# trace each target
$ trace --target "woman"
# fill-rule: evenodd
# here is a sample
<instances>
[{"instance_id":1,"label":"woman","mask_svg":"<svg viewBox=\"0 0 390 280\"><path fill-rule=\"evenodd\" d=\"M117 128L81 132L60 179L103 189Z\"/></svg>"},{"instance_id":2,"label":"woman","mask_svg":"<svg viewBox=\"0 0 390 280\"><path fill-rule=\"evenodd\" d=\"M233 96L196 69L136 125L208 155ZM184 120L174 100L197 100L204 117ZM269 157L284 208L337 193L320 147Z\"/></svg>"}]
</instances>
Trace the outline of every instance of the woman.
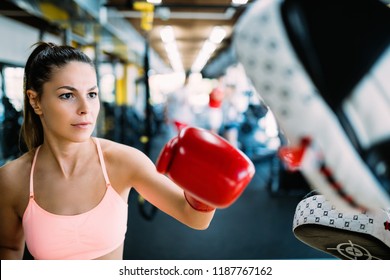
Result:
<instances>
[{"instance_id":1,"label":"woman","mask_svg":"<svg viewBox=\"0 0 390 280\"><path fill-rule=\"evenodd\" d=\"M80 51L68 46L59 46L49 43L38 43L28 59L25 68L24 111L24 122L22 128L22 135L29 151L24 155L0 168L0 259L22 259L25 242L35 259L122 259L127 220L127 198L132 187L146 199L160 209L190 227L197 229L207 229L215 211L202 212L191 207L185 198L181 189L166 176L157 172L155 166L147 156L134 148L91 136L95 126L100 107L96 74L94 66L90 59Z\"/></svg>"}]
</instances>

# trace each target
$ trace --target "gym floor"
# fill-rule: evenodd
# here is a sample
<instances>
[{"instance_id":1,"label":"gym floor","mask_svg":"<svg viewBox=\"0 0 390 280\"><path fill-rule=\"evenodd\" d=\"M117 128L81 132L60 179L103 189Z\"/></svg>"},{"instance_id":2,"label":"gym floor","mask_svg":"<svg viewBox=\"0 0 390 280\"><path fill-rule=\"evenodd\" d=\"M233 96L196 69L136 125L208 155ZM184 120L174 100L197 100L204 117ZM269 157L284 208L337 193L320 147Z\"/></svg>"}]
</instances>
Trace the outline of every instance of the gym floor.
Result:
<instances>
[{"instance_id":1,"label":"gym floor","mask_svg":"<svg viewBox=\"0 0 390 280\"><path fill-rule=\"evenodd\" d=\"M231 206L226 209L217 210L213 220L208 229L204 231L193 230L183 225L164 213L158 210L153 214L153 207L146 202L140 203L138 194L132 191L129 198L129 218L125 246L124 259L153 260L167 260L171 259L188 260L269 259L273 260L282 259L330 259L334 257L314 249L304 244L295 238L292 232L292 222L296 206L306 192L283 192L271 194L267 187L270 182L270 160L256 162L256 175L239 199ZM153 139L150 156L154 161L162 147L170 136L161 134Z\"/></svg>"}]
</instances>

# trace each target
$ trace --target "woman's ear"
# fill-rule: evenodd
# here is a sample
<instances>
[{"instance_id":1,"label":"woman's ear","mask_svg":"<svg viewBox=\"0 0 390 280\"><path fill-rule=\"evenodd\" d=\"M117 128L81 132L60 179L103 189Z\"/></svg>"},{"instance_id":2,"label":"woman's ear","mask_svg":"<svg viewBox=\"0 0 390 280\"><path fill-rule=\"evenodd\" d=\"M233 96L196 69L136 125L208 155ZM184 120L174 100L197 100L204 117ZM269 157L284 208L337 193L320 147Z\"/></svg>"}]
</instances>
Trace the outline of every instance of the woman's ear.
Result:
<instances>
[{"instance_id":1,"label":"woman's ear","mask_svg":"<svg viewBox=\"0 0 390 280\"><path fill-rule=\"evenodd\" d=\"M41 115L42 113L38 96L38 93L35 91L30 89L26 92L29 99L29 102L32 107L37 115Z\"/></svg>"}]
</instances>

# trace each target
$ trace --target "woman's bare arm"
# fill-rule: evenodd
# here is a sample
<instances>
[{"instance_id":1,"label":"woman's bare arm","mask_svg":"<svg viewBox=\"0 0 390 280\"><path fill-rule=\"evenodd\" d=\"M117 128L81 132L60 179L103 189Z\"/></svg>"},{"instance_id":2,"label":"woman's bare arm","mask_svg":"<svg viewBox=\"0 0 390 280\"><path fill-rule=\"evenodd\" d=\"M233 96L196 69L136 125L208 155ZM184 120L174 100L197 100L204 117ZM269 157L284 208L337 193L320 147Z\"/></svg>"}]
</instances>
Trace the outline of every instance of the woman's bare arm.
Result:
<instances>
[{"instance_id":1,"label":"woman's bare arm","mask_svg":"<svg viewBox=\"0 0 390 280\"><path fill-rule=\"evenodd\" d=\"M128 187L134 187L139 194L149 202L161 210L189 227L197 229L206 229L209 225L214 215L214 211L208 212L201 212L194 209L189 205L184 196L184 192L181 188L165 175L158 173L154 164L145 154L138 150L124 145L119 145L106 142L110 148L107 156L108 160L112 165L107 168L111 170L111 174L115 174L113 177L117 179L118 176L122 177Z\"/></svg>"},{"instance_id":2,"label":"woman's bare arm","mask_svg":"<svg viewBox=\"0 0 390 280\"><path fill-rule=\"evenodd\" d=\"M24 251L24 235L22 225L22 221L18 207L22 202L18 185L20 182L20 175L17 176L15 172L15 164L10 164L10 166L4 166L0 168L0 259L22 259Z\"/></svg>"}]
</instances>

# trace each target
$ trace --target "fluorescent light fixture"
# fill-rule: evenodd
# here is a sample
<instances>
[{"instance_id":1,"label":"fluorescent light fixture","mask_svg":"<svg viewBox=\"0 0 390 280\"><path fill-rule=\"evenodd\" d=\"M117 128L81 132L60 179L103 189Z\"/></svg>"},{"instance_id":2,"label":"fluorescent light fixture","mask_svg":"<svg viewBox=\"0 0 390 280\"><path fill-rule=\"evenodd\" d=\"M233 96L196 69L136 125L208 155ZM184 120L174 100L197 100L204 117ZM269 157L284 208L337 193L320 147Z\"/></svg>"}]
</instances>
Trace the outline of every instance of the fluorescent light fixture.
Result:
<instances>
[{"instance_id":1,"label":"fluorescent light fixture","mask_svg":"<svg viewBox=\"0 0 390 280\"><path fill-rule=\"evenodd\" d=\"M207 40L204 44L191 68L192 72L196 73L201 72L201 71L209 59L211 55L215 50L217 46L213 43L211 41Z\"/></svg>"},{"instance_id":2,"label":"fluorescent light fixture","mask_svg":"<svg viewBox=\"0 0 390 280\"><path fill-rule=\"evenodd\" d=\"M165 27L161 29L160 34L161 38L164 43L169 43L174 41L175 40L174 31L173 33L173 28L170 26L165 26Z\"/></svg>"},{"instance_id":3,"label":"fluorescent light fixture","mask_svg":"<svg viewBox=\"0 0 390 280\"><path fill-rule=\"evenodd\" d=\"M247 4L248 0L232 0L232 4L237 5L243 5Z\"/></svg>"},{"instance_id":4,"label":"fluorescent light fixture","mask_svg":"<svg viewBox=\"0 0 390 280\"><path fill-rule=\"evenodd\" d=\"M164 47L166 51L170 64L172 68L175 72L184 72L184 68L182 64L182 62L176 43L174 32L172 27L170 26L165 26L165 27L161 29L160 34L162 40L164 44Z\"/></svg>"},{"instance_id":5,"label":"fluorescent light fixture","mask_svg":"<svg viewBox=\"0 0 390 280\"><path fill-rule=\"evenodd\" d=\"M201 50L200 51L191 68L192 72L197 73L201 71L206 64L209 59L214 51L216 50L218 44L220 44L225 37L226 33L225 29L219 26L215 26L217 27L214 27L210 35L209 39L206 40L203 45Z\"/></svg>"},{"instance_id":6,"label":"fluorescent light fixture","mask_svg":"<svg viewBox=\"0 0 390 280\"><path fill-rule=\"evenodd\" d=\"M161 4L162 0L147 0L148 3L155 4Z\"/></svg>"},{"instance_id":7,"label":"fluorescent light fixture","mask_svg":"<svg viewBox=\"0 0 390 280\"><path fill-rule=\"evenodd\" d=\"M204 44L202 48L200 53L203 55L208 55L208 56L212 54L215 50L217 46L216 45L216 44L208 40L204 43Z\"/></svg>"},{"instance_id":8,"label":"fluorescent light fixture","mask_svg":"<svg viewBox=\"0 0 390 280\"><path fill-rule=\"evenodd\" d=\"M213 43L217 44L221 43L225 36L226 36L226 30L219 26L215 26L212 31L209 40Z\"/></svg>"}]
</instances>

